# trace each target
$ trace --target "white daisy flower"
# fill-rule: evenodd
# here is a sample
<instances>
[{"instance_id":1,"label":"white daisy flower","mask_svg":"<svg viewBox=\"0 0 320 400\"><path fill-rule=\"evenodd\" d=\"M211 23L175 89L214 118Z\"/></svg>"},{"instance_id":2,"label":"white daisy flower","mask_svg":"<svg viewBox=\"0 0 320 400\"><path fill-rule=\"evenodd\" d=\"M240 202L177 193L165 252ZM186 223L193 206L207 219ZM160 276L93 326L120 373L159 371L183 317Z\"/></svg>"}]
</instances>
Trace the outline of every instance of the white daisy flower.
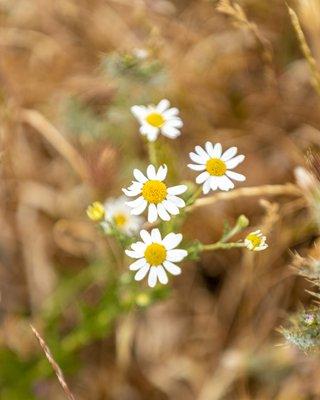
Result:
<instances>
[{"instance_id":1,"label":"white daisy flower","mask_svg":"<svg viewBox=\"0 0 320 400\"><path fill-rule=\"evenodd\" d=\"M252 232L246 237L244 242L246 247L250 250L255 251L260 251L264 250L269 246L266 242L266 238L261 231L262 230L258 230L254 232Z\"/></svg>"},{"instance_id":2,"label":"white daisy flower","mask_svg":"<svg viewBox=\"0 0 320 400\"><path fill-rule=\"evenodd\" d=\"M140 196L136 199L125 204L132 208L131 214L136 215L142 214L148 205L148 221L151 223L155 222L159 216L162 220L167 221L171 219L170 215L179 215L179 208L185 207L185 201L178 196L185 192L187 190L187 186L183 185L179 185L171 187L167 187L165 183L163 182L167 174L167 166L165 165L159 167L158 172L153 165L149 165L146 172L147 177L139 169L134 169L133 174L136 179L127 189L122 189L126 196L133 197Z\"/></svg>"},{"instance_id":3,"label":"white daisy flower","mask_svg":"<svg viewBox=\"0 0 320 400\"><path fill-rule=\"evenodd\" d=\"M186 250L176 248L182 240L182 234L169 233L162 239L159 229L153 229L150 233L145 230L141 230L140 234L142 241L131 244L131 250L126 250L126 253L130 258L138 259L129 266L130 271L136 271L135 280L140 281L148 274L148 284L150 287L154 287L158 281L163 284L168 284L168 279L167 272L173 275L179 275L182 269L173 263L182 261L188 254Z\"/></svg>"},{"instance_id":4,"label":"white daisy flower","mask_svg":"<svg viewBox=\"0 0 320 400\"><path fill-rule=\"evenodd\" d=\"M166 99L162 99L157 106L151 105L146 106L140 105L141 106L136 105L131 107L131 111L141 125L140 132L142 135L146 135L149 141L156 141L160 131L162 135L174 139L181 134L180 129L184 125L181 119L178 115L180 111L176 108L170 108L170 102Z\"/></svg>"},{"instance_id":5,"label":"white daisy flower","mask_svg":"<svg viewBox=\"0 0 320 400\"><path fill-rule=\"evenodd\" d=\"M118 230L128 235L136 233L141 227L144 222L142 218L131 214L130 209L126 204L126 200L127 200L125 196L121 196L115 199L111 198L105 202L104 206L105 212L105 220L102 225L106 232L110 231L109 221L116 226Z\"/></svg>"},{"instance_id":6,"label":"white daisy flower","mask_svg":"<svg viewBox=\"0 0 320 400\"><path fill-rule=\"evenodd\" d=\"M245 181L245 176L241 174L231 171L244 160L245 156L243 155L237 155L237 147L231 147L222 154L222 147L219 142L214 145L210 142L206 142L205 146L205 150L199 146L195 146L195 152L189 153L191 160L197 164L188 164L188 167L196 171L203 171L196 179L196 183L203 184L203 193L206 194L210 191L210 189L214 191L218 189L225 191L227 191L234 188L234 184L231 180L240 181Z\"/></svg>"}]
</instances>

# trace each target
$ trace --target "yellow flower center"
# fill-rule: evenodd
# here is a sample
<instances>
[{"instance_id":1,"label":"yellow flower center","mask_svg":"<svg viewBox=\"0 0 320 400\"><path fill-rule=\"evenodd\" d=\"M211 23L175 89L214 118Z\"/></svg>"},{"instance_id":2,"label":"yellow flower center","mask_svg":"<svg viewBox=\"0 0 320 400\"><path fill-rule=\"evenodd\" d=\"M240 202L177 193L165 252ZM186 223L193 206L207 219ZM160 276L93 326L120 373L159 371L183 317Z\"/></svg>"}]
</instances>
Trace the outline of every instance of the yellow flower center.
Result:
<instances>
[{"instance_id":1,"label":"yellow flower center","mask_svg":"<svg viewBox=\"0 0 320 400\"><path fill-rule=\"evenodd\" d=\"M254 249L255 248L260 246L262 241L261 237L258 236L254 234L249 234L246 239L252 243Z\"/></svg>"},{"instance_id":2,"label":"yellow flower center","mask_svg":"<svg viewBox=\"0 0 320 400\"><path fill-rule=\"evenodd\" d=\"M162 182L157 180L149 180L143 185L142 192L144 199L151 203L157 204L160 203L166 198L167 194L167 189L166 185Z\"/></svg>"},{"instance_id":3,"label":"yellow flower center","mask_svg":"<svg viewBox=\"0 0 320 400\"><path fill-rule=\"evenodd\" d=\"M97 201L89 205L86 211L89 218L94 221L98 221L104 218L105 212L103 204Z\"/></svg>"},{"instance_id":4,"label":"yellow flower center","mask_svg":"<svg viewBox=\"0 0 320 400\"><path fill-rule=\"evenodd\" d=\"M157 266L161 264L165 261L166 257L166 252L167 254L165 247L161 244L155 243L151 243L153 244L148 245L145 251L144 255L147 262L152 266Z\"/></svg>"},{"instance_id":5,"label":"yellow flower center","mask_svg":"<svg viewBox=\"0 0 320 400\"><path fill-rule=\"evenodd\" d=\"M113 216L115 217L113 217L115 225L121 228L122 227L126 224L128 217L127 219L127 215L120 213L115 215Z\"/></svg>"},{"instance_id":6,"label":"yellow flower center","mask_svg":"<svg viewBox=\"0 0 320 400\"><path fill-rule=\"evenodd\" d=\"M227 170L227 168L225 162L220 159L216 158L210 158L206 163L206 169L209 174L213 176L223 176Z\"/></svg>"},{"instance_id":7,"label":"yellow flower center","mask_svg":"<svg viewBox=\"0 0 320 400\"><path fill-rule=\"evenodd\" d=\"M156 112L152 112L154 113L150 113L146 118L146 121L151 125L155 127L159 128L164 124L165 120L161 114Z\"/></svg>"}]
</instances>

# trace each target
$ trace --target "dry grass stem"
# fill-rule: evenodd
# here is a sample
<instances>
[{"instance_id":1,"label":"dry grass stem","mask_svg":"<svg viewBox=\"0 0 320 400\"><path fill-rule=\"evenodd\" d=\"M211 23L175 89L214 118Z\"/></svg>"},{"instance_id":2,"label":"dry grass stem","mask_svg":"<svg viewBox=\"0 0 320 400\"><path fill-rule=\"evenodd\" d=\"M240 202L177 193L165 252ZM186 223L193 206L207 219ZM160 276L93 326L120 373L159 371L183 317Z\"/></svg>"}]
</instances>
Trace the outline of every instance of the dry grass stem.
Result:
<instances>
[{"instance_id":1,"label":"dry grass stem","mask_svg":"<svg viewBox=\"0 0 320 400\"><path fill-rule=\"evenodd\" d=\"M54 359L52 355L50 350L44 340L40 335L36 329L31 325L31 328L33 332L38 340L41 347L45 354L45 355L53 369L64 392L69 400L76 400L74 396L68 386L65 380L62 370Z\"/></svg>"},{"instance_id":2,"label":"dry grass stem","mask_svg":"<svg viewBox=\"0 0 320 400\"><path fill-rule=\"evenodd\" d=\"M241 197L267 196L276 196L280 195L297 196L302 196L302 192L296 185L290 184L286 184L284 185L266 185L254 187L247 187L239 188L229 192L220 192L208 197L201 198L196 201L194 205L190 206L189 210L191 210L216 203L217 201L226 200L232 200Z\"/></svg>"},{"instance_id":3,"label":"dry grass stem","mask_svg":"<svg viewBox=\"0 0 320 400\"><path fill-rule=\"evenodd\" d=\"M20 116L21 121L28 124L32 127L44 137L58 152L61 155L66 159L75 171L81 178L84 182L88 180L88 172L86 164L84 160L74 147L66 140L63 136L42 114L35 110L25 110L27 109L21 111Z\"/></svg>"},{"instance_id":4,"label":"dry grass stem","mask_svg":"<svg viewBox=\"0 0 320 400\"><path fill-rule=\"evenodd\" d=\"M245 12L241 6L237 3L229 0L220 0L217 7L218 11L229 16L234 20L235 24L241 28L245 28L249 30L255 39L259 46L261 50L261 54L262 58L265 63L266 67L266 72L267 76L272 83L276 82L273 66L273 51L272 46L270 42L260 31L257 25L249 20Z\"/></svg>"},{"instance_id":5,"label":"dry grass stem","mask_svg":"<svg viewBox=\"0 0 320 400\"><path fill-rule=\"evenodd\" d=\"M320 74L315 60L313 56L310 48L307 42L304 34L298 17L295 11L287 5L289 14L291 21L293 27L296 33L300 46L302 52L309 66L312 78L311 81L314 88L320 97Z\"/></svg>"}]
</instances>

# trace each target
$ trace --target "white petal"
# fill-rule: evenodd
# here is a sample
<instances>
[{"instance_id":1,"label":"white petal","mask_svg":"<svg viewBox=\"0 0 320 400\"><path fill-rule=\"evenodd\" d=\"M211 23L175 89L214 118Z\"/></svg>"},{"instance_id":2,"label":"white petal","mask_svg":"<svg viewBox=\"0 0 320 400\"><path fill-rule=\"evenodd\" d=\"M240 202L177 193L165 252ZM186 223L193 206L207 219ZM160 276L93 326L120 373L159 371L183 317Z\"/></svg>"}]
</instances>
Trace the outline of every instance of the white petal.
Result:
<instances>
[{"instance_id":1,"label":"white petal","mask_svg":"<svg viewBox=\"0 0 320 400\"><path fill-rule=\"evenodd\" d=\"M170 195L179 195L187 191L187 186L185 185L176 185L178 186L174 186L167 189L167 193Z\"/></svg>"},{"instance_id":2,"label":"white petal","mask_svg":"<svg viewBox=\"0 0 320 400\"><path fill-rule=\"evenodd\" d=\"M191 152L189 154L191 160L196 163L198 164L205 165L207 161L208 161L210 157L208 155L204 156L201 156L195 153Z\"/></svg>"},{"instance_id":3,"label":"white petal","mask_svg":"<svg viewBox=\"0 0 320 400\"><path fill-rule=\"evenodd\" d=\"M141 183L144 184L146 181L147 183L147 178L145 176L140 170L136 169L134 169L133 172L133 174L136 180Z\"/></svg>"},{"instance_id":4,"label":"white petal","mask_svg":"<svg viewBox=\"0 0 320 400\"><path fill-rule=\"evenodd\" d=\"M148 273L150 266L148 263L146 265L139 269L139 270L135 275L134 279L137 281L139 281L143 279L146 275Z\"/></svg>"},{"instance_id":5,"label":"white petal","mask_svg":"<svg viewBox=\"0 0 320 400\"><path fill-rule=\"evenodd\" d=\"M162 243L168 251L178 246L181 242L183 238L182 234L168 233L170 234L166 235L162 242Z\"/></svg>"},{"instance_id":6,"label":"white petal","mask_svg":"<svg viewBox=\"0 0 320 400\"><path fill-rule=\"evenodd\" d=\"M137 258L141 258L141 254L135 251L129 250L126 249L125 251L126 255L132 258L139 259Z\"/></svg>"},{"instance_id":7,"label":"white petal","mask_svg":"<svg viewBox=\"0 0 320 400\"><path fill-rule=\"evenodd\" d=\"M172 126L164 125L161 129L162 134L167 137L174 139L178 137L181 133L178 129Z\"/></svg>"},{"instance_id":8,"label":"white petal","mask_svg":"<svg viewBox=\"0 0 320 400\"><path fill-rule=\"evenodd\" d=\"M193 170L198 171L203 171L207 168L206 167L205 165L189 164L188 163L188 167Z\"/></svg>"},{"instance_id":9,"label":"white petal","mask_svg":"<svg viewBox=\"0 0 320 400\"><path fill-rule=\"evenodd\" d=\"M187 255L188 254L186 250L179 249L175 249L173 250L169 250L167 253L167 259L168 261L177 262L182 261Z\"/></svg>"},{"instance_id":10,"label":"white petal","mask_svg":"<svg viewBox=\"0 0 320 400\"><path fill-rule=\"evenodd\" d=\"M157 208L155 204L149 204L148 211L148 222L152 223L156 221L158 216Z\"/></svg>"},{"instance_id":11,"label":"white petal","mask_svg":"<svg viewBox=\"0 0 320 400\"><path fill-rule=\"evenodd\" d=\"M140 204L146 201L142 196L141 196L136 199L132 201L126 202L125 204L130 207L136 207L140 206ZM110 215L110 210L109 213Z\"/></svg>"},{"instance_id":12,"label":"white petal","mask_svg":"<svg viewBox=\"0 0 320 400\"><path fill-rule=\"evenodd\" d=\"M132 209L130 212L132 215L138 215L142 214L145 210L147 206L147 204L148 204L146 200L143 201L145 202L143 202L138 206Z\"/></svg>"},{"instance_id":13,"label":"white petal","mask_svg":"<svg viewBox=\"0 0 320 400\"><path fill-rule=\"evenodd\" d=\"M139 241L132 244L131 245L131 249L137 253L141 254L141 258L142 256L143 258L146 247L146 244L143 242Z\"/></svg>"},{"instance_id":14,"label":"white petal","mask_svg":"<svg viewBox=\"0 0 320 400\"><path fill-rule=\"evenodd\" d=\"M141 230L140 233L140 235L142 239L145 244L150 244L152 243L152 239L151 236L148 231L144 230Z\"/></svg>"},{"instance_id":15,"label":"white petal","mask_svg":"<svg viewBox=\"0 0 320 400\"><path fill-rule=\"evenodd\" d=\"M181 208L185 207L185 201L182 199L176 196L172 195L168 195L167 198L168 201L172 201L177 207Z\"/></svg>"},{"instance_id":16,"label":"white petal","mask_svg":"<svg viewBox=\"0 0 320 400\"><path fill-rule=\"evenodd\" d=\"M243 155L239 155L235 157L227 161L226 160L226 165L228 169L232 169L234 168L242 162L245 158L245 156Z\"/></svg>"},{"instance_id":17,"label":"white petal","mask_svg":"<svg viewBox=\"0 0 320 400\"><path fill-rule=\"evenodd\" d=\"M155 228L153 230L152 228L151 234L152 242L159 243L163 242L162 241L161 235L159 229Z\"/></svg>"},{"instance_id":18,"label":"white petal","mask_svg":"<svg viewBox=\"0 0 320 400\"><path fill-rule=\"evenodd\" d=\"M170 103L169 100L165 99L164 99L159 102L159 103L156 107L156 111L160 113L164 112L166 110L170 107Z\"/></svg>"},{"instance_id":19,"label":"white petal","mask_svg":"<svg viewBox=\"0 0 320 400\"><path fill-rule=\"evenodd\" d=\"M157 139L159 132L159 128L151 126L151 125L144 124L144 125L140 127L140 130L141 134L146 135L148 140L150 141L154 141Z\"/></svg>"},{"instance_id":20,"label":"white petal","mask_svg":"<svg viewBox=\"0 0 320 400\"><path fill-rule=\"evenodd\" d=\"M196 146L195 149L196 153L200 156L207 160L210 158L210 157L204 149L200 146Z\"/></svg>"},{"instance_id":21,"label":"white petal","mask_svg":"<svg viewBox=\"0 0 320 400\"><path fill-rule=\"evenodd\" d=\"M252 234L257 235L262 234L262 231L259 229L253 232L252 233Z\"/></svg>"},{"instance_id":22,"label":"white petal","mask_svg":"<svg viewBox=\"0 0 320 400\"><path fill-rule=\"evenodd\" d=\"M246 177L244 175L237 173L233 171L226 171L226 175L230 178L234 180L239 181L241 182L246 180Z\"/></svg>"},{"instance_id":23,"label":"white petal","mask_svg":"<svg viewBox=\"0 0 320 400\"><path fill-rule=\"evenodd\" d=\"M227 176L223 176L221 177L217 177L217 180L216 180L218 188L223 191L227 191L234 188L234 184Z\"/></svg>"},{"instance_id":24,"label":"white petal","mask_svg":"<svg viewBox=\"0 0 320 400\"><path fill-rule=\"evenodd\" d=\"M196 181L197 184L201 184L210 177L210 174L206 171L202 172L201 174L197 176Z\"/></svg>"},{"instance_id":25,"label":"white petal","mask_svg":"<svg viewBox=\"0 0 320 400\"><path fill-rule=\"evenodd\" d=\"M212 143L208 141L209 142L206 142L205 146L206 150L210 157L214 158L214 148Z\"/></svg>"},{"instance_id":26,"label":"white petal","mask_svg":"<svg viewBox=\"0 0 320 400\"><path fill-rule=\"evenodd\" d=\"M221 160L226 161L230 160L230 159L236 155L237 151L237 147L232 147L230 148L224 152L222 156L221 155Z\"/></svg>"},{"instance_id":27,"label":"white petal","mask_svg":"<svg viewBox=\"0 0 320 400\"><path fill-rule=\"evenodd\" d=\"M179 118L172 118L167 120L163 127L170 127L179 128L179 129L183 127L183 121Z\"/></svg>"},{"instance_id":28,"label":"white petal","mask_svg":"<svg viewBox=\"0 0 320 400\"><path fill-rule=\"evenodd\" d=\"M222 147L220 143L216 143L213 150L213 157L211 158L220 158L222 153Z\"/></svg>"},{"instance_id":29,"label":"white petal","mask_svg":"<svg viewBox=\"0 0 320 400\"><path fill-rule=\"evenodd\" d=\"M168 170L166 165L164 164L165 165L161 165L158 170L156 175L156 179L160 181L162 181L166 178L167 174L167 170Z\"/></svg>"},{"instance_id":30,"label":"white petal","mask_svg":"<svg viewBox=\"0 0 320 400\"><path fill-rule=\"evenodd\" d=\"M163 116L167 119L171 117L176 116L180 113L179 112L178 108L172 107L174 108L171 108L163 112Z\"/></svg>"},{"instance_id":31,"label":"white petal","mask_svg":"<svg viewBox=\"0 0 320 400\"><path fill-rule=\"evenodd\" d=\"M156 171L154 166L150 164L147 169L147 176L149 180L155 180L156 178Z\"/></svg>"},{"instance_id":32,"label":"white petal","mask_svg":"<svg viewBox=\"0 0 320 400\"><path fill-rule=\"evenodd\" d=\"M203 193L205 194L209 193L210 189L210 181L211 181L210 177L204 182L203 187Z\"/></svg>"},{"instance_id":33,"label":"white petal","mask_svg":"<svg viewBox=\"0 0 320 400\"><path fill-rule=\"evenodd\" d=\"M154 266L153 265L150 269L149 275L148 278L148 284L150 287L154 287L156 285L157 279L157 268Z\"/></svg>"},{"instance_id":34,"label":"white petal","mask_svg":"<svg viewBox=\"0 0 320 400\"><path fill-rule=\"evenodd\" d=\"M158 214L161 219L165 221L169 221L170 220L170 216L164 207L160 202L157 206L157 208Z\"/></svg>"},{"instance_id":35,"label":"white petal","mask_svg":"<svg viewBox=\"0 0 320 400\"><path fill-rule=\"evenodd\" d=\"M165 261L164 260L163 265L167 271L173 275L177 276L177 275L181 274L181 268L178 266L169 261Z\"/></svg>"},{"instance_id":36,"label":"white petal","mask_svg":"<svg viewBox=\"0 0 320 400\"><path fill-rule=\"evenodd\" d=\"M137 189L141 190L143 186L143 184L139 182L135 181L132 181L131 185L127 188L130 191L139 190Z\"/></svg>"},{"instance_id":37,"label":"white petal","mask_svg":"<svg viewBox=\"0 0 320 400\"><path fill-rule=\"evenodd\" d=\"M211 176L210 179L210 187L212 191L213 191L217 190L218 186L218 181L217 177L213 176Z\"/></svg>"},{"instance_id":38,"label":"white petal","mask_svg":"<svg viewBox=\"0 0 320 400\"><path fill-rule=\"evenodd\" d=\"M162 266L158 266L156 267L157 269L157 275L160 282L160 283L165 284L169 283L168 282L168 278L166 273L163 267Z\"/></svg>"},{"instance_id":39,"label":"white petal","mask_svg":"<svg viewBox=\"0 0 320 400\"><path fill-rule=\"evenodd\" d=\"M138 106L136 105L131 107L131 111L132 113L140 122L145 118L147 111L146 107L142 106Z\"/></svg>"},{"instance_id":40,"label":"white petal","mask_svg":"<svg viewBox=\"0 0 320 400\"><path fill-rule=\"evenodd\" d=\"M141 268L145 265L147 264L146 260L145 258L141 258L134 262L129 266L129 268L131 271L135 271Z\"/></svg>"},{"instance_id":41,"label":"white petal","mask_svg":"<svg viewBox=\"0 0 320 400\"><path fill-rule=\"evenodd\" d=\"M179 208L172 202L168 200L164 200L162 203L165 208L170 214L174 215L178 215L179 213Z\"/></svg>"},{"instance_id":42,"label":"white petal","mask_svg":"<svg viewBox=\"0 0 320 400\"><path fill-rule=\"evenodd\" d=\"M129 189L123 188L122 190L125 195L129 197L134 197L140 194L141 192L141 188L137 186L136 185L133 189Z\"/></svg>"}]
</instances>

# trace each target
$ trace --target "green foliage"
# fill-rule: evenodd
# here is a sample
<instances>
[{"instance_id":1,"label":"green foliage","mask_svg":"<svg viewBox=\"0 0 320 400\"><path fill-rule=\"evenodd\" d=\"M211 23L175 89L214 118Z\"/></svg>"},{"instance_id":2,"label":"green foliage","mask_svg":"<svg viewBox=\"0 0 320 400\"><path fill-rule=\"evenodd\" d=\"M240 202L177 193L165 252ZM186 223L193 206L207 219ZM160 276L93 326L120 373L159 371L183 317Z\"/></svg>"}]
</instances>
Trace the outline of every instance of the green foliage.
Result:
<instances>
[{"instance_id":1,"label":"green foliage","mask_svg":"<svg viewBox=\"0 0 320 400\"><path fill-rule=\"evenodd\" d=\"M72 98L67 99L63 105L63 121L66 128L69 133L76 135L88 135L94 138L99 138L107 135L108 129L108 125L106 121L98 116L92 109L75 97L70 97Z\"/></svg>"},{"instance_id":2,"label":"green foliage","mask_svg":"<svg viewBox=\"0 0 320 400\"><path fill-rule=\"evenodd\" d=\"M78 358L79 352L86 346L108 336L111 332L117 317L151 305L155 302L166 298L170 292L170 288L164 287L145 290L133 280L132 275L127 273L119 274L108 260L101 261L88 266L76 276L62 277L55 293L43 304L42 320L44 324L43 335L56 360L65 373L74 373L80 365ZM7 348L0 348L0 362L1 366L0 387L0 398L4 400L30 400L35 399L33 392L34 388L34 382L39 382L53 375L52 369L41 351L29 358L23 359L17 354ZM67 317L64 312L72 307L76 309L77 320L68 332L61 333L59 327L64 324ZM94 285L99 295L97 301L91 304L81 295Z\"/></svg>"},{"instance_id":3,"label":"green foliage","mask_svg":"<svg viewBox=\"0 0 320 400\"><path fill-rule=\"evenodd\" d=\"M115 78L133 79L143 84L156 85L163 83L166 78L162 64L157 60L149 57L147 51L142 49L136 49L132 54L126 53L125 54L113 53L109 54L102 59L101 66L102 71Z\"/></svg>"}]
</instances>

